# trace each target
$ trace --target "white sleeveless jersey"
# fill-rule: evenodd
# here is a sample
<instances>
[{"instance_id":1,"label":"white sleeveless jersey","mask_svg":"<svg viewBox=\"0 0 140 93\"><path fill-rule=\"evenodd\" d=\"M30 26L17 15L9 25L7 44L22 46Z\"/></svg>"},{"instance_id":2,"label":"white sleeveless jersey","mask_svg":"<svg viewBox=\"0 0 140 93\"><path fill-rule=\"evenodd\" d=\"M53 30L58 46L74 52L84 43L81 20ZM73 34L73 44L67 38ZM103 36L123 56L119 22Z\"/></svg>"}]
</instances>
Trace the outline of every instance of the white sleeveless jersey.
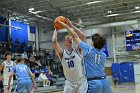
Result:
<instances>
[{"instance_id":1,"label":"white sleeveless jersey","mask_svg":"<svg viewBox=\"0 0 140 93\"><path fill-rule=\"evenodd\" d=\"M3 64L4 64L3 75L4 77L8 77L10 74L11 70L14 65L14 62L12 60L10 63L6 61L4 61Z\"/></svg>"},{"instance_id":2,"label":"white sleeveless jersey","mask_svg":"<svg viewBox=\"0 0 140 93\"><path fill-rule=\"evenodd\" d=\"M79 80L85 78L85 77L82 64L83 59L79 52L74 48L73 49L70 54L69 52L68 54L68 51L64 50L63 52L62 63L64 74L67 80L74 82Z\"/></svg>"}]
</instances>

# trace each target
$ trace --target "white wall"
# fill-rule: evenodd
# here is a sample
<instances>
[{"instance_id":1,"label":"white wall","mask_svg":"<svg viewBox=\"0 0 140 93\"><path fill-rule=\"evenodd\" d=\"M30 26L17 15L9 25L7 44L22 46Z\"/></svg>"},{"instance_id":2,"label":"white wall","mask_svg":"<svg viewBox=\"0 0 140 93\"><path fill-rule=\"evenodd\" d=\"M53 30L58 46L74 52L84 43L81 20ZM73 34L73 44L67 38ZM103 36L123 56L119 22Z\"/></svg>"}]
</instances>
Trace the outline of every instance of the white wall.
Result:
<instances>
[{"instance_id":1,"label":"white wall","mask_svg":"<svg viewBox=\"0 0 140 93\"><path fill-rule=\"evenodd\" d=\"M39 34L40 40L39 38L40 46L41 48L45 48L47 49L50 48L48 49L52 48L51 39L52 39L53 31L49 31L45 33L42 32L44 31L40 31L40 36ZM110 33L110 28L106 28L104 29L95 29L87 30L83 31L86 36L88 37L95 33L99 33L104 34ZM64 36L68 33L64 33L58 32L58 41L62 47L64 47L63 43L62 39L63 41L63 36ZM89 44L91 44L91 41L89 37L87 40L88 45Z\"/></svg>"}]
</instances>

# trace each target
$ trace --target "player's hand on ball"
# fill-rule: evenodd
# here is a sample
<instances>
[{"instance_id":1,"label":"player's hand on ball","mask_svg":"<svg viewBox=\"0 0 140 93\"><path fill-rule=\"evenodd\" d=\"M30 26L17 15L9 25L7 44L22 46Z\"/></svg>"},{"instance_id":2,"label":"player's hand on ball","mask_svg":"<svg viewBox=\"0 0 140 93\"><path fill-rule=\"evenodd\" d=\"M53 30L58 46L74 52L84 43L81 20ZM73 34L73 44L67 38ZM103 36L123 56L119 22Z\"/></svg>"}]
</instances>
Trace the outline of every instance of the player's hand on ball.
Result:
<instances>
[{"instance_id":1,"label":"player's hand on ball","mask_svg":"<svg viewBox=\"0 0 140 93\"><path fill-rule=\"evenodd\" d=\"M66 23L69 27L72 27L73 25L71 21L67 18Z\"/></svg>"},{"instance_id":2,"label":"player's hand on ball","mask_svg":"<svg viewBox=\"0 0 140 93\"><path fill-rule=\"evenodd\" d=\"M57 21L62 25L63 25L64 28L67 28L68 26L68 25L60 21Z\"/></svg>"}]
</instances>

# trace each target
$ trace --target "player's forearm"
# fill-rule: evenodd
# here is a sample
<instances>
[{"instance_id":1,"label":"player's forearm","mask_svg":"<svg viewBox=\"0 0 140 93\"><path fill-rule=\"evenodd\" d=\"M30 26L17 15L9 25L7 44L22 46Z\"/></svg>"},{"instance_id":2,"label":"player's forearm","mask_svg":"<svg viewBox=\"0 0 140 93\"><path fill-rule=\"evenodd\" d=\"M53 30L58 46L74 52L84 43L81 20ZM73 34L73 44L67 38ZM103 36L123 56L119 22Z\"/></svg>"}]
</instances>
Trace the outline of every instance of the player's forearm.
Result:
<instances>
[{"instance_id":1,"label":"player's forearm","mask_svg":"<svg viewBox=\"0 0 140 93\"><path fill-rule=\"evenodd\" d=\"M32 79L33 84L36 85L36 83L34 77Z\"/></svg>"},{"instance_id":2,"label":"player's forearm","mask_svg":"<svg viewBox=\"0 0 140 93\"><path fill-rule=\"evenodd\" d=\"M32 82L35 86L36 84L36 83L33 75L31 75Z\"/></svg>"},{"instance_id":3,"label":"player's forearm","mask_svg":"<svg viewBox=\"0 0 140 93\"><path fill-rule=\"evenodd\" d=\"M57 42L57 32L55 30L52 37L52 42Z\"/></svg>"},{"instance_id":4,"label":"player's forearm","mask_svg":"<svg viewBox=\"0 0 140 93\"><path fill-rule=\"evenodd\" d=\"M84 41L86 37L85 36L83 32L79 29L72 25L72 27L74 30L82 40L83 41Z\"/></svg>"},{"instance_id":5,"label":"player's forearm","mask_svg":"<svg viewBox=\"0 0 140 93\"><path fill-rule=\"evenodd\" d=\"M77 43L79 43L81 41L79 37L74 31L72 28L68 27L66 28L69 34L74 38Z\"/></svg>"},{"instance_id":6,"label":"player's forearm","mask_svg":"<svg viewBox=\"0 0 140 93\"><path fill-rule=\"evenodd\" d=\"M78 38L78 36L74 31L73 29L67 26L66 28L68 32L74 39L77 38Z\"/></svg>"}]
</instances>

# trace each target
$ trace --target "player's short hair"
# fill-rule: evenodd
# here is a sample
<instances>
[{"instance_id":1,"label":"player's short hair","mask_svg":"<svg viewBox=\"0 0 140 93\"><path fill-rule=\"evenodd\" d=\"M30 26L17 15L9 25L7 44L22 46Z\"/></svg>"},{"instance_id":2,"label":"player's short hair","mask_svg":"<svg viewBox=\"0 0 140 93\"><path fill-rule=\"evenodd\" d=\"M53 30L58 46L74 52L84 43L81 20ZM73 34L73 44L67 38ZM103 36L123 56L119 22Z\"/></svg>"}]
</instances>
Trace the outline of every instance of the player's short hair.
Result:
<instances>
[{"instance_id":1,"label":"player's short hair","mask_svg":"<svg viewBox=\"0 0 140 93\"><path fill-rule=\"evenodd\" d=\"M19 62L24 61L24 59L20 57L19 56L16 60L16 63L21 63Z\"/></svg>"},{"instance_id":2,"label":"player's short hair","mask_svg":"<svg viewBox=\"0 0 140 93\"><path fill-rule=\"evenodd\" d=\"M5 55L5 59L8 55L11 55L10 51L9 53L8 51Z\"/></svg>"},{"instance_id":3,"label":"player's short hair","mask_svg":"<svg viewBox=\"0 0 140 93\"><path fill-rule=\"evenodd\" d=\"M66 38L69 37L73 37L71 36L68 34L69 35L65 35L63 38L63 40L64 42Z\"/></svg>"},{"instance_id":4,"label":"player's short hair","mask_svg":"<svg viewBox=\"0 0 140 93\"><path fill-rule=\"evenodd\" d=\"M70 34L66 35L63 37L63 41L64 40L68 37L72 37L69 35Z\"/></svg>"},{"instance_id":5,"label":"player's short hair","mask_svg":"<svg viewBox=\"0 0 140 93\"><path fill-rule=\"evenodd\" d=\"M92 35L92 38L93 46L98 49L101 49L105 46L106 42L106 38L102 36L98 33L96 33Z\"/></svg>"}]
</instances>

